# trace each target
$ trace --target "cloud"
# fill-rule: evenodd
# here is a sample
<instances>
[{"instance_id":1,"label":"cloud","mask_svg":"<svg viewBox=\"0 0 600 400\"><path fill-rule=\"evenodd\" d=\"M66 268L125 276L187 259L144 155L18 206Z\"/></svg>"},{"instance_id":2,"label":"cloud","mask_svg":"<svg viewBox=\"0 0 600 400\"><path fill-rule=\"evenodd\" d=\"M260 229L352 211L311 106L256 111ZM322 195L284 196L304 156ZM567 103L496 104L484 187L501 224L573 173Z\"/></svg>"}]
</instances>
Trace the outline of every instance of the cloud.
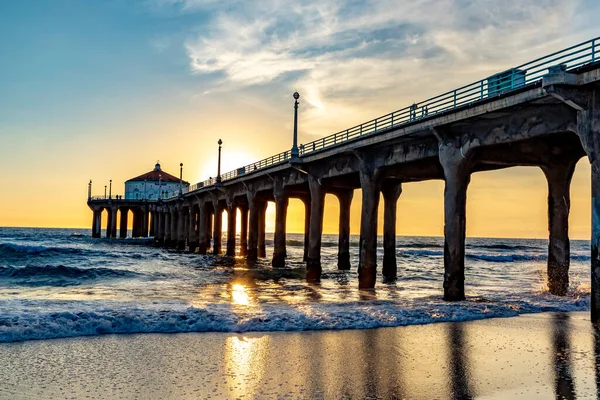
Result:
<instances>
[{"instance_id":1,"label":"cloud","mask_svg":"<svg viewBox=\"0 0 600 400\"><path fill-rule=\"evenodd\" d=\"M324 122L326 109L328 115L362 118L376 109L396 109L540 56L570 44L563 42L575 35L564 30L574 17L575 3L568 0L539 0L534 2L482 0L414 0L409 2L384 0L354 0L285 2L278 0L250 2L217 3L210 0L161 0L176 4L183 10L211 10L211 21L185 43L192 71L196 74L211 74L215 87L222 91L257 85L281 85L300 90L304 100L313 106L306 116L309 130L319 136L332 127Z\"/></svg>"}]
</instances>

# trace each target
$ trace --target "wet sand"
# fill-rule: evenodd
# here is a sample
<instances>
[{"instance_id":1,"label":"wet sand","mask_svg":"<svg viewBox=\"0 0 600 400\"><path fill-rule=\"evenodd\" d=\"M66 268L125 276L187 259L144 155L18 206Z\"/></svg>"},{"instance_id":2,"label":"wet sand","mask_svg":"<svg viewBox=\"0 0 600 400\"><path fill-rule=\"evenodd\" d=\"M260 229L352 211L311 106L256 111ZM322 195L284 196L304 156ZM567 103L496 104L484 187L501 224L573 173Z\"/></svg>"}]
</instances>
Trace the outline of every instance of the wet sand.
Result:
<instances>
[{"instance_id":1,"label":"wet sand","mask_svg":"<svg viewBox=\"0 0 600 400\"><path fill-rule=\"evenodd\" d=\"M547 313L500 319L365 330L255 333L248 334L213 333L113 335L0 344L0 398L136 398L140 399L177 398L300 398L304 399L379 398L431 399L436 398L532 399L565 398L598 398L597 391L600 386L600 331L588 322L588 313L553 314Z\"/></svg>"}]
</instances>

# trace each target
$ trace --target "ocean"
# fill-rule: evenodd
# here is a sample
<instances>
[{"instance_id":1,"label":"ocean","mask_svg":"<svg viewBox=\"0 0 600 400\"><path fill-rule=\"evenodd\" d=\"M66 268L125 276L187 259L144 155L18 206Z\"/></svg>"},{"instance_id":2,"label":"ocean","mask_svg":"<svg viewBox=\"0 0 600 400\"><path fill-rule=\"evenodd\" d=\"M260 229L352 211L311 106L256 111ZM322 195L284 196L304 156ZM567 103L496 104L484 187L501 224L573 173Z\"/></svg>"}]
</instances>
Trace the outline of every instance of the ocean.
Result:
<instances>
[{"instance_id":1,"label":"ocean","mask_svg":"<svg viewBox=\"0 0 600 400\"><path fill-rule=\"evenodd\" d=\"M193 254L155 247L151 239L91 239L89 229L0 228L0 342L7 342L120 333L221 332L325 330L358 329L423 324L445 321L462 321L552 311L589 311L590 277L590 253L588 241L571 241L570 291L566 297L549 295L546 286L547 241L534 239L502 239L468 238L466 250L466 301L453 303L443 302L443 237L397 237L398 281L385 284L380 275L375 290L359 291L357 282L358 236L351 236L351 271L337 271L337 235L323 235L322 252L323 275L321 284L309 284L304 281L303 234L287 234L287 268L273 269L270 264L273 237L267 233L267 258L250 267L240 258ZM380 236L378 265L380 272L383 253Z\"/></svg>"}]
</instances>

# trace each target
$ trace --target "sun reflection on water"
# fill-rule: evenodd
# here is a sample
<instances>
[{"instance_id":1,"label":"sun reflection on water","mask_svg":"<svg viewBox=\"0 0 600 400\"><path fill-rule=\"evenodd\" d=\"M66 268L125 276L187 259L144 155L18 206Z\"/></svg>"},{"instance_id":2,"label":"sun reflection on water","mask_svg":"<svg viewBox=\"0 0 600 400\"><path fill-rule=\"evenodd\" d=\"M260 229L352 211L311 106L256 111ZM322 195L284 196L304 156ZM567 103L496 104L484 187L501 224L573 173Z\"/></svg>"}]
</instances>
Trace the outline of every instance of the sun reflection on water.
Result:
<instances>
[{"instance_id":1,"label":"sun reflection on water","mask_svg":"<svg viewBox=\"0 0 600 400\"><path fill-rule=\"evenodd\" d=\"M234 305L250 305L250 298L248 293L246 287L240 284L233 284L232 287L231 294L232 300Z\"/></svg>"}]
</instances>

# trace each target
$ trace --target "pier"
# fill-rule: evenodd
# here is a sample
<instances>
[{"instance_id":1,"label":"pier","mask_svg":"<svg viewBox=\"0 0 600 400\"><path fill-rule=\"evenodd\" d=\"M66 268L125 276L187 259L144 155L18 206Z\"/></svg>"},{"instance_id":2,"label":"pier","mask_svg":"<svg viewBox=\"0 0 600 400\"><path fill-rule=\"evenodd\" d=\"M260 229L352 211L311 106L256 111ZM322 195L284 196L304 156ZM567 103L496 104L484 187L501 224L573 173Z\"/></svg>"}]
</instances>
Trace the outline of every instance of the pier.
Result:
<instances>
[{"instance_id":1,"label":"pier","mask_svg":"<svg viewBox=\"0 0 600 400\"><path fill-rule=\"evenodd\" d=\"M124 237L127 231L127 214L133 211L133 237L153 237L162 245L195 252L246 256L250 261L265 257L265 212L268 201L275 203L276 217L272 266L284 267L286 257L286 217L289 198L301 199L305 207L305 254L307 282L319 282L321 275L321 242L325 194L335 194L340 204L338 268L351 269L349 257L349 216L354 190L361 189L362 202L358 268L360 288L374 288L377 280L377 213L382 193L384 210L383 277L388 280L396 279L395 238L396 205L404 183L436 179L444 181L444 299L450 301L465 300L465 251L466 197L471 174L516 166L535 166L541 168L548 182L548 282L550 293L564 296L568 291L570 253L568 232L570 183L576 163L585 156L592 165L591 320L600 321L600 151L600 64L597 60L599 37L435 97L309 143L297 144L297 116L299 94L295 94L295 119L292 149L223 174L216 177L155 198L131 199L92 196L90 183L87 203L93 211L92 236L100 237L102 210L107 210L106 237L117 237L117 213L121 214L119 236ZM241 217L240 253L236 254L236 217L239 209ZM223 211L228 215L226 249L221 249Z\"/></svg>"}]
</instances>

